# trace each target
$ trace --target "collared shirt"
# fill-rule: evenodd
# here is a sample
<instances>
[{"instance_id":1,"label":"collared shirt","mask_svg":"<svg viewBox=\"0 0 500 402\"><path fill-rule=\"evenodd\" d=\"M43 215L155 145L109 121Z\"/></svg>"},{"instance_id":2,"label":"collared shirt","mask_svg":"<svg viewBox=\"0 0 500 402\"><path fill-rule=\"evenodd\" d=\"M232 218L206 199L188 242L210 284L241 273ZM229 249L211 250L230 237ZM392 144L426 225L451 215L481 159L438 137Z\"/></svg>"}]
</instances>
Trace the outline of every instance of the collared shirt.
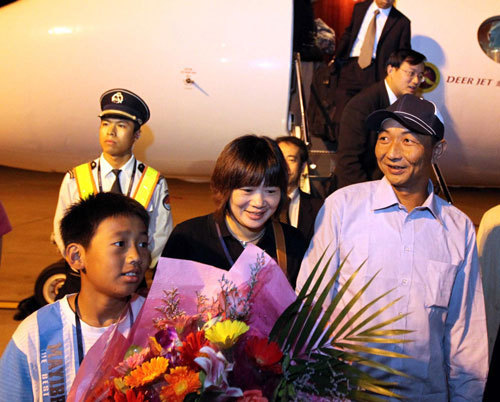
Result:
<instances>
[{"instance_id":1,"label":"collared shirt","mask_svg":"<svg viewBox=\"0 0 500 402\"><path fill-rule=\"evenodd\" d=\"M486 311L489 348L489 356L491 358L495 342L500 325L500 291L500 279L499 275L500 269L500 204L486 211L482 218L477 233L477 238L478 252L481 269ZM500 360L495 363L500 365Z\"/></svg>"},{"instance_id":2,"label":"collared shirt","mask_svg":"<svg viewBox=\"0 0 500 402\"><path fill-rule=\"evenodd\" d=\"M299 190L297 187L295 190L288 194L289 199L290 197L290 202L288 211L289 223L292 226L296 228L298 227L298 223L300 206L300 195Z\"/></svg>"},{"instance_id":3,"label":"collared shirt","mask_svg":"<svg viewBox=\"0 0 500 402\"><path fill-rule=\"evenodd\" d=\"M147 210L150 216L149 235L149 248L151 252L152 262L151 266L155 265L160 255L173 228L173 223L170 208L168 186L165 178L160 177L155 189ZM72 172L68 172L64 177L60 189L58 201L54 218L54 239L62 255L64 256L64 245L60 233L59 225L67 208L79 200L78 186ZM121 167L120 180L120 186L123 194L127 195L131 182L132 186L129 196L133 195L142 175L142 173L139 167L142 163L133 156ZM98 168L100 165L100 178L103 192L107 192L111 189L116 177L112 171L113 167L107 162L102 154L99 158L93 161L95 166L92 170L92 174L98 191L99 191L99 175Z\"/></svg>"},{"instance_id":4,"label":"collared shirt","mask_svg":"<svg viewBox=\"0 0 500 402\"><path fill-rule=\"evenodd\" d=\"M388 94L389 102L392 105L398 99L397 97L391 89L387 81L387 79L385 79L384 82L387 93Z\"/></svg>"},{"instance_id":5,"label":"collared shirt","mask_svg":"<svg viewBox=\"0 0 500 402\"><path fill-rule=\"evenodd\" d=\"M365 15L361 26L356 39L355 40L349 57L359 57L362 45L369 25L374 15L375 10L378 9L380 13L378 15L376 19L376 30L373 54L372 58L376 58L376 51L380 37L392 7L386 9L382 9L378 8L374 0L367 10Z\"/></svg>"},{"instance_id":6,"label":"collared shirt","mask_svg":"<svg viewBox=\"0 0 500 402\"><path fill-rule=\"evenodd\" d=\"M372 276L377 275L357 304L357 310L390 289L395 289L367 311L372 312L399 298L397 302L376 318L375 322L380 323L399 315L404 317L388 327L415 331L399 337L412 342L394 345L382 345L383 348L410 355L411 359L372 357L413 377L403 378L367 369L378 378L397 382L401 387L398 391L410 400L455 401L481 401L488 368L488 361L483 292L479 272L474 227L470 219L457 209L433 194L431 183L428 188L429 194L423 205L408 212L398 200L389 182L385 179L357 184L340 189L327 198L316 219L314 236L303 260L297 281L297 290L300 290L324 250L329 247L324 260L335 251L326 278L330 279L341 262L347 259L326 305L330 303L334 295L356 269L364 263L359 273L340 303L340 309Z\"/></svg>"}]
</instances>

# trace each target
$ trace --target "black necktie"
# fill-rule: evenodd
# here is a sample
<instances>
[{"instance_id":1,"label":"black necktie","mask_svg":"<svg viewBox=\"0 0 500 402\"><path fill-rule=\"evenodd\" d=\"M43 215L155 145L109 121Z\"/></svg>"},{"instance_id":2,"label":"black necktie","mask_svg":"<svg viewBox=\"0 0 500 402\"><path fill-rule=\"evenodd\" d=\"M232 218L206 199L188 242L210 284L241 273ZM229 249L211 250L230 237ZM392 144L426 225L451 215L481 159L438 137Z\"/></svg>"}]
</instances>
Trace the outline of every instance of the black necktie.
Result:
<instances>
[{"instance_id":1,"label":"black necktie","mask_svg":"<svg viewBox=\"0 0 500 402\"><path fill-rule=\"evenodd\" d=\"M123 194L121 188L119 178L121 171L120 169L113 169L112 172L116 175L115 180L110 190L110 192L119 194Z\"/></svg>"}]
</instances>

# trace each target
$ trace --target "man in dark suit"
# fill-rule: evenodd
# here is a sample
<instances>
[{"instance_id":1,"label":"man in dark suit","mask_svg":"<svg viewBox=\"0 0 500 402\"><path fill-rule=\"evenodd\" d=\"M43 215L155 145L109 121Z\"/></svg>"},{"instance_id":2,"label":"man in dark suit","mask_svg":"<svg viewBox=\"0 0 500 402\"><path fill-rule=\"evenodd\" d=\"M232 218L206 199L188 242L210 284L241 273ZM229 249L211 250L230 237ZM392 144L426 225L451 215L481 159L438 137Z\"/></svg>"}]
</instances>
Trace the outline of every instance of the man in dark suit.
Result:
<instances>
[{"instance_id":1,"label":"man in dark suit","mask_svg":"<svg viewBox=\"0 0 500 402\"><path fill-rule=\"evenodd\" d=\"M336 109L334 119L338 129L344 107L350 99L360 91L385 77L385 66L390 54L399 49L411 49L411 33L410 20L395 8L393 6L394 0L368 0L355 4L351 21L341 38L336 52L335 61L338 72L337 88L335 97ZM368 40L372 19L375 26L373 41ZM366 58L366 49L370 49L371 57ZM367 44L363 50L365 40Z\"/></svg>"},{"instance_id":2,"label":"man in dark suit","mask_svg":"<svg viewBox=\"0 0 500 402\"><path fill-rule=\"evenodd\" d=\"M360 182L379 179L383 177L377 165L374 152L377 134L367 128L365 121L368 115L377 110L386 108L404 94L415 94L423 78L425 55L409 49L401 49L391 54L386 67L387 74L386 78L365 89L355 96L347 103L342 116L339 129L338 148L335 158L336 164L335 173L337 188Z\"/></svg>"},{"instance_id":3,"label":"man in dark suit","mask_svg":"<svg viewBox=\"0 0 500 402\"><path fill-rule=\"evenodd\" d=\"M287 191L290 203L284 217L287 223L297 228L303 234L308 244L314 233L314 224L316 216L323 202L321 198L316 198L300 190L299 185L301 176L304 172L308 159L308 151L304 142L297 138L292 136L284 136L276 139L277 142L285 158L288 167L289 179Z\"/></svg>"}]
</instances>

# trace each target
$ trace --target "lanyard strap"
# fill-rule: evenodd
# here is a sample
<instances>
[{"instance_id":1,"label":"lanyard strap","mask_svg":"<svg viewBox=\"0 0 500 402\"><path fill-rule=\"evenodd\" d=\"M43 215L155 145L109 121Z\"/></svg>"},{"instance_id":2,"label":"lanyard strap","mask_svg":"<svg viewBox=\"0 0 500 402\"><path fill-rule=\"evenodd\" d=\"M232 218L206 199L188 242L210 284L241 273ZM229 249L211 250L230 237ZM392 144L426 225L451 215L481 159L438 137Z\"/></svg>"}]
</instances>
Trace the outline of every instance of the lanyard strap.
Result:
<instances>
[{"instance_id":1,"label":"lanyard strap","mask_svg":"<svg viewBox=\"0 0 500 402\"><path fill-rule=\"evenodd\" d=\"M79 366L81 366L84 357L83 342L83 338L80 319L80 311L78 303L79 292L75 298L75 322L76 330L77 346ZM129 324L131 329L134 321L134 317L130 302L128 302L128 306ZM130 301L130 296L129 299Z\"/></svg>"},{"instance_id":2,"label":"lanyard strap","mask_svg":"<svg viewBox=\"0 0 500 402\"><path fill-rule=\"evenodd\" d=\"M226 257L231 267L232 266L234 265L234 262L230 255L226 244L223 239L219 225L216 221L215 224L218 236L220 242Z\"/></svg>"},{"instance_id":3,"label":"lanyard strap","mask_svg":"<svg viewBox=\"0 0 500 402\"><path fill-rule=\"evenodd\" d=\"M126 196L127 195L129 198L131 193L135 176L137 164L137 160L135 158L134 160L134 165ZM97 171L98 180L99 192L103 192L102 181L101 174L101 170L100 159L99 157L98 164L98 173Z\"/></svg>"}]
</instances>

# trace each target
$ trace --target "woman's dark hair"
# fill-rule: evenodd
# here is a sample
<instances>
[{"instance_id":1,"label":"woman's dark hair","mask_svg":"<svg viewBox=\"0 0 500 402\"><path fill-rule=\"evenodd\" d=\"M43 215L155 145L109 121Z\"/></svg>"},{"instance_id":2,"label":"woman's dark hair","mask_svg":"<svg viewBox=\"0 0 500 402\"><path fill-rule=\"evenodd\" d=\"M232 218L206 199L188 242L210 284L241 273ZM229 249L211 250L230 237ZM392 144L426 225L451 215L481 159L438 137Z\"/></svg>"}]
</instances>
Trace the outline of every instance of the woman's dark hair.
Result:
<instances>
[{"instance_id":1,"label":"woman's dark hair","mask_svg":"<svg viewBox=\"0 0 500 402\"><path fill-rule=\"evenodd\" d=\"M61 221L60 226L61 236L63 240L65 247L72 243L80 244L87 249L100 223L110 217L124 216L129 217L137 217L143 222L147 229L149 225L149 216L147 212L141 204L133 199L123 195L109 192L107 193L98 193L76 203L69 208Z\"/></svg>"},{"instance_id":2,"label":"woman's dark hair","mask_svg":"<svg viewBox=\"0 0 500 402\"><path fill-rule=\"evenodd\" d=\"M248 186L259 186L263 181L265 186L279 187L281 194L280 202L274 216L278 216L282 205L287 196L287 187L288 179L287 166L283 156L276 142L266 136L245 135L230 142L223 150L217 160L211 179L211 188L216 205L216 213L220 217L224 216L225 212L228 208L229 200L233 190Z\"/></svg>"}]
</instances>

